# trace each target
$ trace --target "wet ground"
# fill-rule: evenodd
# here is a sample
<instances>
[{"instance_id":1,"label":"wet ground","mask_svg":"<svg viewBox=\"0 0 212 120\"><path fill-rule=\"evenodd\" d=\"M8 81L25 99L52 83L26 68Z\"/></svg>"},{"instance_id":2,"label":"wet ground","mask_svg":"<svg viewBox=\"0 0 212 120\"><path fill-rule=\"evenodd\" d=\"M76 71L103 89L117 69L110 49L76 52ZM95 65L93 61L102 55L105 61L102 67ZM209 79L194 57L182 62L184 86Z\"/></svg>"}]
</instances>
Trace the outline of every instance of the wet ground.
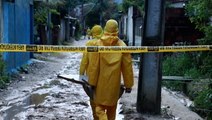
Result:
<instances>
[{"instance_id":1,"label":"wet ground","mask_svg":"<svg viewBox=\"0 0 212 120\"><path fill-rule=\"evenodd\" d=\"M23 120L27 119L32 120L49 120L55 119L66 120L70 119L75 120L80 120L84 119L89 120L92 118L89 103L89 99L83 91L82 86L57 78L57 74L61 73L78 74L78 71L81 54L78 53L62 54L55 53L51 54L47 53L45 54L37 54L34 56L38 59L32 61L30 65L25 67L25 72L16 75L14 79L16 79L15 82L10 85L7 90L2 93L1 105L0 113L1 119L8 120L12 120L13 118L16 120Z\"/></svg>"},{"instance_id":2,"label":"wet ground","mask_svg":"<svg viewBox=\"0 0 212 120\"><path fill-rule=\"evenodd\" d=\"M85 93L81 85L75 84L62 79L57 78L57 74L65 74L78 75L80 62L83 53L36 53L34 55L35 59L32 59L30 64L22 67L18 72L18 74L13 74L12 81L8 87L0 92L0 120L92 120L92 112L89 103L89 98ZM198 115L192 112L179 101L183 99L179 99L173 94L164 88L162 91L162 114L158 116L140 114L136 112L137 79L138 75L138 66L134 63L135 83L131 94L124 94L121 99L117 111L117 120L123 120L121 119L130 120L144 120L142 119L151 120L163 120L167 119L176 120L180 120L201 119ZM85 45L85 39L80 41L75 41L72 45Z\"/></svg>"}]
</instances>

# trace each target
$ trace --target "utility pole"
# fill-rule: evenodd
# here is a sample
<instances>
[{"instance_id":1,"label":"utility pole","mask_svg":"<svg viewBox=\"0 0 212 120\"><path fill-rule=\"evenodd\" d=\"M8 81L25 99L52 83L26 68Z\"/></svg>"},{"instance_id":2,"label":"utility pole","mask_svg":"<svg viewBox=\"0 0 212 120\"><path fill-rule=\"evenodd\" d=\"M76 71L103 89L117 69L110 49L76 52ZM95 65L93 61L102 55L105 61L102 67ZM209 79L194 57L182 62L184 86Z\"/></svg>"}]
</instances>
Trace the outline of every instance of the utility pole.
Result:
<instances>
[{"instance_id":1,"label":"utility pole","mask_svg":"<svg viewBox=\"0 0 212 120\"><path fill-rule=\"evenodd\" d=\"M143 113L160 114L161 104L161 86L162 72L161 63L162 53L147 53L141 55L141 61L139 76L138 90L137 99L137 111L141 113ZM164 28L164 15L165 11L164 6L165 0L145 0L145 10L144 23L143 40L142 45L145 46L156 46L161 45L163 44Z\"/></svg>"}]
</instances>

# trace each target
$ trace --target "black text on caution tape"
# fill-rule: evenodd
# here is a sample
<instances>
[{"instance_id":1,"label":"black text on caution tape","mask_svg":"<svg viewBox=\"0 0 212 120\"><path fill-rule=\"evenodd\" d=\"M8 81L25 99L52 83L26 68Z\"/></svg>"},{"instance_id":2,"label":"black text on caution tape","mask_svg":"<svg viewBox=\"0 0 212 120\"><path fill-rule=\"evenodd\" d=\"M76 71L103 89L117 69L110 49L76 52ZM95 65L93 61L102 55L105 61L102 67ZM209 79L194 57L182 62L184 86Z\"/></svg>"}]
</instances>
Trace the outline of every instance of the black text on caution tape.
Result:
<instances>
[{"instance_id":1,"label":"black text on caution tape","mask_svg":"<svg viewBox=\"0 0 212 120\"><path fill-rule=\"evenodd\" d=\"M38 47L35 45L27 45L26 47L26 51L33 52L37 52L38 51Z\"/></svg>"},{"instance_id":2,"label":"black text on caution tape","mask_svg":"<svg viewBox=\"0 0 212 120\"><path fill-rule=\"evenodd\" d=\"M95 47L91 46L93 47L88 46L87 48L87 52L98 52L98 47Z\"/></svg>"}]
</instances>

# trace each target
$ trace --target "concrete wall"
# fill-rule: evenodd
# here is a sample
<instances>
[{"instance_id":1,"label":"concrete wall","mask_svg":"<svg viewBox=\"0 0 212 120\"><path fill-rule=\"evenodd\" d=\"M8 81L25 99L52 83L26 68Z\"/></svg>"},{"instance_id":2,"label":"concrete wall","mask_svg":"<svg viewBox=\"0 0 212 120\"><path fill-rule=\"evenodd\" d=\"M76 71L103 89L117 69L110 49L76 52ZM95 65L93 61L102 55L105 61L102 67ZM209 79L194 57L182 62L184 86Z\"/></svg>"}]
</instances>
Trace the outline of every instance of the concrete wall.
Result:
<instances>
[{"instance_id":1,"label":"concrete wall","mask_svg":"<svg viewBox=\"0 0 212 120\"><path fill-rule=\"evenodd\" d=\"M124 21L124 27L123 30L124 28L123 34L126 35L127 35L127 28L128 20L128 16L126 14L123 18L125 19L123 19Z\"/></svg>"},{"instance_id":2,"label":"concrete wall","mask_svg":"<svg viewBox=\"0 0 212 120\"><path fill-rule=\"evenodd\" d=\"M127 37L129 41L129 46L132 46L133 38L133 17L132 19L133 15L133 7L130 7L128 10L128 18L127 23L128 21L127 26Z\"/></svg>"},{"instance_id":3,"label":"concrete wall","mask_svg":"<svg viewBox=\"0 0 212 120\"><path fill-rule=\"evenodd\" d=\"M143 23L143 19L141 17L137 17L139 18L136 18L135 25L135 46L141 46L142 41L142 37Z\"/></svg>"},{"instance_id":4,"label":"concrete wall","mask_svg":"<svg viewBox=\"0 0 212 120\"><path fill-rule=\"evenodd\" d=\"M61 19L60 29L59 38L60 43L61 42L65 40L65 36L66 30L65 32L66 24L66 23L64 19Z\"/></svg>"},{"instance_id":5,"label":"concrete wall","mask_svg":"<svg viewBox=\"0 0 212 120\"><path fill-rule=\"evenodd\" d=\"M132 46L133 42L133 25L134 27L133 22L133 7L129 7L131 8L128 8L128 14L123 17L124 26L123 30L124 28L123 32L126 36L127 34L127 38L129 41L129 46ZM143 18L141 17L136 17L135 22L135 46L141 46L142 41L142 37L143 23Z\"/></svg>"},{"instance_id":6,"label":"concrete wall","mask_svg":"<svg viewBox=\"0 0 212 120\"><path fill-rule=\"evenodd\" d=\"M3 34L3 43L8 43L25 44L29 44L34 40L30 40L33 33L32 28L32 15L31 13L33 9L31 9L33 2L32 4L32 0L15 0L15 3L3 1L3 23L4 27ZM27 63L29 61L30 57L30 53L24 52L26 53L15 53L9 52L11 53L5 52L3 56L7 64L7 70L9 71L22 65Z\"/></svg>"}]
</instances>

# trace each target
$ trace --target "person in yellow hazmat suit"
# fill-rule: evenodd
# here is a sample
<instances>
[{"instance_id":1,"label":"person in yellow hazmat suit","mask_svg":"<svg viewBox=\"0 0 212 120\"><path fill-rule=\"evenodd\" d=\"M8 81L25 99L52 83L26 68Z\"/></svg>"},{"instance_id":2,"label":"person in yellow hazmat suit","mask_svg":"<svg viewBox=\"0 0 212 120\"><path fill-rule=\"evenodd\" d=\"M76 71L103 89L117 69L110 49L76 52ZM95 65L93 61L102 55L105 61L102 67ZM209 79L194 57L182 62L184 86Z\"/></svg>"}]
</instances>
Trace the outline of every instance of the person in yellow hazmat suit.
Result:
<instances>
[{"instance_id":1,"label":"person in yellow hazmat suit","mask_svg":"<svg viewBox=\"0 0 212 120\"><path fill-rule=\"evenodd\" d=\"M98 72L95 71L99 71L96 68L97 65L96 64L98 60L97 61L98 57L98 56L95 55L99 53L84 53L81 61L80 68L80 76L84 75L86 73L87 77L88 75L88 80L93 79L95 78L92 78L96 76L96 80L98 75ZM96 41L102 36L103 30L101 26L100 25L96 25L92 27L91 31L91 35L93 38L93 39L88 41L86 44L86 46L94 46L96 45ZM93 113L94 120L98 120L97 116L96 118L95 107L96 107L94 102L91 98L90 102ZM79 78L82 79L82 77ZM95 73L97 74L94 74Z\"/></svg>"},{"instance_id":2,"label":"person in yellow hazmat suit","mask_svg":"<svg viewBox=\"0 0 212 120\"><path fill-rule=\"evenodd\" d=\"M131 55L130 53L124 53L120 51L120 53L100 53L95 56L99 59L97 59L96 63L98 66L98 68L96 68L96 73L94 75L98 74L97 79L89 79L89 84L95 88L95 92L94 99L96 106L96 114L99 120L115 120L116 114L117 103L119 98L121 82L121 74L123 77L123 83L126 89L125 90L126 93L130 93L132 87L134 83L133 76L132 62ZM102 35L101 39L97 40L96 45L99 46L126 46L126 45L123 41L119 39L118 34L119 30L118 29L118 24L116 20L111 19L107 21L105 26L103 35Z\"/></svg>"}]
</instances>

